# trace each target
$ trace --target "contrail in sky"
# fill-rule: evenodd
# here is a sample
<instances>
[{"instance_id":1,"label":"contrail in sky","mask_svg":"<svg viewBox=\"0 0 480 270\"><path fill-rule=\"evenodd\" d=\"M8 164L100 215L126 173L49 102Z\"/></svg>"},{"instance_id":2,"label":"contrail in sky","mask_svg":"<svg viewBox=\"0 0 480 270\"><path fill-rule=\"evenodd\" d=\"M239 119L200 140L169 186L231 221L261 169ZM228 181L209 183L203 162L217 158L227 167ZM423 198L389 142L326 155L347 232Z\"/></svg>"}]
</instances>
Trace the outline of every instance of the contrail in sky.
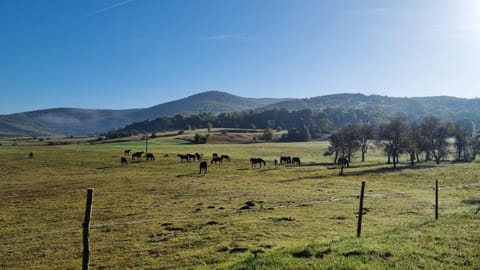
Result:
<instances>
[{"instance_id":1,"label":"contrail in sky","mask_svg":"<svg viewBox=\"0 0 480 270\"><path fill-rule=\"evenodd\" d=\"M134 1L136 0L127 0L120 2L113 5L102 8L85 14L81 16L81 18L85 18L93 16L107 11L118 7L129 3Z\"/></svg>"}]
</instances>

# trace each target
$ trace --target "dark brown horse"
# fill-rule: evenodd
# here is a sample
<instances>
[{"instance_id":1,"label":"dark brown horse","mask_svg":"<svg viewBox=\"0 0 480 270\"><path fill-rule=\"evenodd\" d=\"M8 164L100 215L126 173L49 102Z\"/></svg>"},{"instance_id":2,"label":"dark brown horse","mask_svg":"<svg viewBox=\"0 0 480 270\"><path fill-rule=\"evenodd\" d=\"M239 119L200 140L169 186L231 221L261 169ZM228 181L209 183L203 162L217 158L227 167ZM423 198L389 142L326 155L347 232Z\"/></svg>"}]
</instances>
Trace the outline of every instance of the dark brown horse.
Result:
<instances>
[{"instance_id":1,"label":"dark brown horse","mask_svg":"<svg viewBox=\"0 0 480 270\"><path fill-rule=\"evenodd\" d=\"M176 156L179 157L181 160L181 162L186 161L188 161L188 156L187 155L179 154Z\"/></svg>"},{"instance_id":2,"label":"dark brown horse","mask_svg":"<svg viewBox=\"0 0 480 270\"><path fill-rule=\"evenodd\" d=\"M146 155L146 159L149 160L155 160L155 158L153 154L154 153L147 153Z\"/></svg>"},{"instance_id":3,"label":"dark brown horse","mask_svg":"<svg viewBox=\"0 0 480 270\"><path fill-rule=\"evenodd\" d=\"M339 168L342 167L342 168L347 167L348 169L349 165L349 162L347 158L345 157L340 157L339 159L338 157L337 164Z\"/></svg>"},{"instance_id":4,"label":"dark brown horse","mask_svg":"<svg viewBox=\"0 0 480 270\"><path fill-rule=\"evenodd\" d=\"M121 157L120 161L121 159L121 162L122 165L127 165L128 163L128 162L127 158L123 157Z\"/></svg>"},{"instance_id":5,"label":"dark brown horse","mask_svg":"<svg viewBox=\"0 0 480 270\"><path fill-rule=\"evenodd\" d=\"M200 168L199 174L202 174L202 171L204 175L205 174L207 173L207 166L208 166L206 161L202 161L201 163L200 161L199 170Z\"/></svg>"},{"instance_id":6,"label":"dark brown horse","mask_svg":"<svg viewBox=\"0 0 480 270\"><path fill-rule=\"evenodd\" d=\"M222 164L222 160L223 162L222 158L221 158L217 156L217 157L212 158L211 163L211 164L215 163L215 164L219 163Z\"/></svg>"},{"instance_id":7,"label":"dark brown horse","mask_svg":"<svg viewBox=\"0 0 480 270\"><path fill-rule=\"evenodd\" d=\"M251 168L256 167L256 164L259 164L261 168L262 164L263 164L264 167L266 164L266 162L261 158L250 158Z\"/></svg>"},{"instance_id":8,"label":"dark brown horse","mask_svg":"<svg viewBox=\"0 0 480 270\"><path fill-rule=\"evenodd\" d=\"M125 151L124 149L124 156L126 156L130 155L131 150L130 149L126 149Z\"/></svg>"},{"instance_id":9,"label":"dark brown horse","mask_svg":"<svg viewBox=\"0 0 480 270\"><path fill-rule=\"evenodd\" d=\"M290 156L281 156L280 159L280 164L291 164L292 162L292 160Z\"/></svg>"},{"instance_id":10,"label":"dark brown horse","mask_svg":"<svg viewBox=\"0 0 480 270\"><path fill-rule=\"evenodd\" d=\"M136 152L132 154L132 160L140 159L142 156L144 152L142 151L138 152Z\"/></svg>"},{"instance_id":11,"label":"dark brown horse","mask_svg":"<svg viewBox=\"0 0 480 270\"><path fill-rule=\"evenodd\" d=\"M298 157L293 157L292 160L292 164L295 165L300 166L301 164L300 158Z\"/></svg>"}]
</instances>

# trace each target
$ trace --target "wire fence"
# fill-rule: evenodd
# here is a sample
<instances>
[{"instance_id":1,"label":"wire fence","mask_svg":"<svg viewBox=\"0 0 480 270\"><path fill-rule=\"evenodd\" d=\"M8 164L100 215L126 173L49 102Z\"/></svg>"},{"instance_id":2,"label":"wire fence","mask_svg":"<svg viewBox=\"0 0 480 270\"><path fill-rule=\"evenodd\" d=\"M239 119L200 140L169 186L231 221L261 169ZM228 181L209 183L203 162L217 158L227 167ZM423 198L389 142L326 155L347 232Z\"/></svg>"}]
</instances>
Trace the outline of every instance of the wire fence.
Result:
<instances>
[{"instance_id":1,"label":"wire fence","mask_svg":"<svg viewBox=\"0 0 480 270\"><path fill-rule=\"evenodd\" d=\"M182 215L138 218L134 220L114 220L110 222L98 223L93 222L90 227L94 229L127 225L143 224L148 223L171 223L179 221L186 221L194 219L198 219L215 218L234 215L245 212L236 208L235 210L224 210L214 213L191 213ZM276 205L267 207L269 209L260 208L248 210L251 211L264 211L270 209L294 208L298 207L313 206L327 203L331 203L343 201L358 201L358 196L353 194L348 196L336 197L332 196L328 198L316 200L308 200L289 202L280 202ZM0 239L0 243L5 244L34 239L52 235L58 235L70 233L81 233L82 226L79 223L79 226L68 227L64 228L58 228L41 232ZM410 192L392 192L388 193L366 193L364 198L391 198L408 196ZM452 189L473 188L480 187L480 183L471 183L473 184L439 187L440 190ZM63 224L73 223L71 221L61 221L57 222L50 222L42 224L36 224L36 226L49 227L54 227ZM257 220L245 220L241 221L237 221L237 224L250 224L260 222ZM16 224L15 227L23 227L27 228L32 225L26 224ZM105 208L102 210L109 209L118 209L116 206L109 208ZM116 194L123 192L112 192L102 192L109 193ZM425 190L432 189L432 187L425 187ZM22 207L25 208L38 209L34 207ZM81 223L81 216L77 219Z\"/></svg>"}]
</instances>

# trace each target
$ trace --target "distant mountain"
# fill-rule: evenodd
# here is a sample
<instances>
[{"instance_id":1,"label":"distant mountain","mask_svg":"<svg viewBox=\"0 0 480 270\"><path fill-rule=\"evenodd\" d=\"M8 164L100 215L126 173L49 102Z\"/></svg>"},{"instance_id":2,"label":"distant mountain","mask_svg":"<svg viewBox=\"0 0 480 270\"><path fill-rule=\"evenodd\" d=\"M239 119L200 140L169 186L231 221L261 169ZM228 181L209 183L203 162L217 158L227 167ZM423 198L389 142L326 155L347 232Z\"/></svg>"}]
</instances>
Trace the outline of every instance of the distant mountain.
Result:
<instances>
[{"instance_id":1,"label":"distant mountain","mask_svg":"<svg viewBox=\"0 0 480 270\"><path fill-rule=\"evenodd\" d=\"M246 98L219 91L209 91L197 94L181 99L165 103L148 108L140 110L134 113L133 117L140 120L156 118L160 116L168 116L180 114L196 114L202 112L207 112L215 114L226 112L236 112L254 109L264 107L271 104L289 100L291 99L268 98Z\"/></svg>"},{"instance_id":2,"label":"distant mountain","mask_svg":"<svg viewBox=\"0 0 480 270\"><path fill-rule=\"evenodd\" d=\"M58 108L25 112L7 115L0 115L0 136L46 136L61 135L72 136L90 135L107 131L113 128L119 128L136 121L142 121L148 119L152 119L164 116L180 114L193 114L203 112L210 112L215 114L225 112L230 112L248 110L266 106L278 102L285 101L289 99L261 98L245 98L218 91L208 91L181 99L157 105L149 108L124 110L96 110L73 108Z\"/></svg>"},{"instance_id":3,"label":"distant mountain","mask_svg":"<svg viewBox=\"0 0 480 270\"><path fill-rule=\"evenodd\" d=\"M106 132L114 128L121 128L134 122L149 120L164 116L171 116L179 114L196 114L202 112L209 112L215 114L226 112L238 112L248 110L265 110L273 108L281 108L291 110L300 110L305 109L318 110L332 108L354 109L379 115L382 120L397 116L402 116L412 120L419 120L428 115L454 120L461 119L470 119L480 126L480 99L466 99L444 96L416 98L399 98L375 95L351 94L340 94L320 96L311 98L301 99L251 98L245 98L218 91L208 91L177 100L142 109L116 110L92 110L72 108L59 108L26 112L7 115L0 115L0 136L46 136L61 135L72 136L89 135Z\"/></svg>"}]
</instances>

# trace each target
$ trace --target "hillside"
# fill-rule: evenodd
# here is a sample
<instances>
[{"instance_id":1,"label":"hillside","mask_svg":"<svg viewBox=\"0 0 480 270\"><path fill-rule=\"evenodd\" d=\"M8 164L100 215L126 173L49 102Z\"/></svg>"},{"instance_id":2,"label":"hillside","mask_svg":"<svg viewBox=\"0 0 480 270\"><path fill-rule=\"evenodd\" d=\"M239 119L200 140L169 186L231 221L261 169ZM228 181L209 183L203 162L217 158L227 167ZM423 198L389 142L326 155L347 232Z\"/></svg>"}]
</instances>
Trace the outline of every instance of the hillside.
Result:
<instances>
[{"instance_id":1,"label":"hillside","mask_svg":"<svg viewBox=\"0 0 480 270\"><path fill-rule=\"evenodd\" d=\"M254 109L289 100L290 99L262 98L246 98L219 91L209 91L197 94L181 99L161 104L148 108L137 111L133 115L134 118L139 120L152 119L162 116L171 116L179 114L196 114L202 112L206 112L216 114L226 112L236 112Z\"/></svg>"},{"instance_id":2,"label":"hillside","mask_svg":"<svg viewBox=\"0 0 480 270\"><path fill-rule=\"evenodd\" d=\"M215 115L226 112L238 112L251 110L263 111L275 108L294 110L310 109L316 111L329 108L334 109L347 109L360 111L364 114L370 115L369 122L372 115L377 115L376 119L387 119L398 116L405 117L411 121L419 120L428 115L432 115L450 120L469 119L480 125L480 99L466 99L444 96L416 98L400 98L375 95L351 94L340 94L320 96L311 98L301 99L249 98L241 97L218 91L208 91L181 99L160 104L149 108L122 110L91 110L75 108L58 108L26 112L7 115L0 115L0 136L50 136L55 135L72 136L89 135L106 132L115 128L122 128L129 124L146 120L151 120L161 117L182 114L197 114L201 112L208 112Z\"/></svg>"},{"instance_id":3,"label":"hillside","mask_svg":"<svg viewBox=\"0 0 480 270\"><path fill-rule=\"evenodd\" d=\"M256 98L245 98L218 91L208 91L177 100L157 105L149 108L122 110L95 110L75 108L58 108L25 112L7 115L0 115L0 136L45 136L58 135L71 136L90 135L98 133L105 132L114 128L119 128L133 122L156 118L169 115L186 114L193 114L203 112L219 113L240 111L258 108L281 101L287 100L283 99L266 98L262 99Z\"/></svg>"},{"instance_id":4,"label":"hillside","mask_svg":"<svg viewBox=\"0 0 480 270\"><path fill-rule=\"evenodd\" d=\"M297 99L284 101L267 106L262 109L281 108L285 108L291 110L298 110L307 109L316 110L330 108L354 109L363 110L369 112L375 112L382 115L387 118L398 116L403 116L412 121L420 119L428 115L433 115L440 118L444 118L452 120L461 119L469 119L474 121L480 125L480 99L468 99L444 96L427 97L405 98L391 97L375 95L351 94L335 94L315 97L306 99Z\"/></svg>"}]
</instances>

